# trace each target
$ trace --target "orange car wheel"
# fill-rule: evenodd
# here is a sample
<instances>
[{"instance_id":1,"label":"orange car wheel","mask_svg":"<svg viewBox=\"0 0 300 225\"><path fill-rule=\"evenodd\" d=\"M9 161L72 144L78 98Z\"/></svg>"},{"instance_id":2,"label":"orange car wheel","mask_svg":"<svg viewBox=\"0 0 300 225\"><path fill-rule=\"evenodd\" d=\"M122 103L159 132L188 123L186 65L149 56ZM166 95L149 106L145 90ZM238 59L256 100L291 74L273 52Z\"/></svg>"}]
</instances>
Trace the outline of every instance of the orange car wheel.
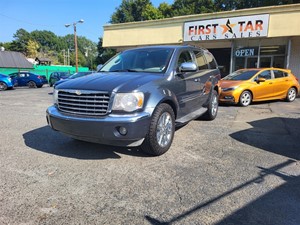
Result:
<instances>
[{"instance_id":1,"label":"orange car wheel","mask_svg":"<svg viewBox=\"0 0 300 225\"><path fill-rule=\"evenodd\" d=\"M292 87L293 88L291 88L288 90L286 99L289 103L290 102L294 101L297 95L297 93L296 89Z\"/></svg>"},{"instance_id":2,"label":"orange car wheel","mask_svg":"<svg viewBox=\"0 0 300 225\"><path fill-rule=\"evenodd\" d=\"M244 107L249 106L252 101L252 94L248 91L243 91L241 95L240 96L239 100L239 104Z\"/></svg>"}]
</instances>

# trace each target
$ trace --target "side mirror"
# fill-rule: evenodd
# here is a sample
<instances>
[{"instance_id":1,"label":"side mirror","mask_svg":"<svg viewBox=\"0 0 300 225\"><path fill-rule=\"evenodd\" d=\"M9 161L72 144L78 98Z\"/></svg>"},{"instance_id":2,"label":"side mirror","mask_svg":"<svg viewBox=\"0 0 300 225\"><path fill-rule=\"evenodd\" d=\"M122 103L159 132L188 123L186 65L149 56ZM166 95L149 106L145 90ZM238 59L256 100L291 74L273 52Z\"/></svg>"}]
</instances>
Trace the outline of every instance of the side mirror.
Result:
<instances>
[{"instance_id":1,"label":"side mirror","mask_svg":"<svg viewBox=\"0 0 300 225\"><path fill-rule=\"evenodd\" d=\"M265 82L267 80L264 78L258 78L257 82L260 83L261 82Z\"/></svg>"},{"instance_id":2,"label":"side mirror","mask_svg":"<svg viewBox=\"0 0 300 225\"><path fill-rule=\"evenodd\" d=\"M197 65L195 63L191 62L185 62L181 64L179 68L179 71L182 72L196 72L197 70Z\"/></svg>"}]
</instances>

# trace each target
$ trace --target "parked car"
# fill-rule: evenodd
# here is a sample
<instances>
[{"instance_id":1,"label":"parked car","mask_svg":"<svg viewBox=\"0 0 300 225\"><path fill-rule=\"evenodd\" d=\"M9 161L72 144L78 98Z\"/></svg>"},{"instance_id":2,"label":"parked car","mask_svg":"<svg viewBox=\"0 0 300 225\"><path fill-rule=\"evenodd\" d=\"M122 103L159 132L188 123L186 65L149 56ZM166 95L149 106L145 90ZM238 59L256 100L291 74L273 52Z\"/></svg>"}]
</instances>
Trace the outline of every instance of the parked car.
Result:
<instances>
[{"instance_id":1,"label":"parked car","mask_svg":"<svg viewBox=\"0 0 300 225\"><path fill-rule=\"evenodd\" d=\"M63 80L67 78L71 75L69 72L53 72L50 74L49 81L49 86L51 87L58 81Z\"/></svg>"},{"instance_id":2,"label":"parked car","mask_svg":"<svg viewBox=\"0 0 300 225\"><path fill-rule=\"evenodd\" d=\"M14 86L14 84L15 80L8 76L3 74L0 74L0 91L3 91L8 89L12 89Z\"/></svg>"},{"instance_id":3,"label":"parked car","mask_svg":"<svg viewBox=\"0 0 300 225\"><path fill-rule=\"evenodd\" d=\"M280 99L285 99L289 102L294 101L299 92L300 88L298 80L289 70L277 68L270 68L258 69L244 69L238 70L232 73L220 80L219 84L221 89L221 93L219 97L220 102L239 104L242 106L248 106L251 102L260 101Z\"/></svg>"},{"instance_id":4,"label":"parked car","mask_svg":"<svg viewBox=\"0 0 300 225\"><path fill-rule=\"evenodd\" d=\"M17 72L15 73L9 74L9 75L11 78L16 80L15 86L27 86L30 88L37 88L35 87L41 88L43 85L48 83L46 76L38 75L35 74L30 72Z\"/></svg>"},{"instance_id":5,"label":"parked car","mask_svg":"<svg viewBox=\"0 0 300 225\"><path fill-rule=\"evenodd\" d=\"M154 155L161 155L169 149L173 140L176 125L181 125L203 115L207 120L213 120L217 116L218 108L218 81L220 77L220 73L213 55L206 49L189 46L152 46L123 51L110 60L95 74L78 79L74 79L56 86L54 90L54 105L47 109L47 121L52 128L76 139L92 142L118 146L140 146L144 152Z\"/></svg>"},{"instance_id":6,"label":"parked car","mask_svg":"<svg viewBox=\"0 0 300 225\"><path fill-rule=\"evenodd\" d=\"M58 85L65 82L66 81L73 79L74 79L88 75L92 74L94 72L92 71L87 71L85 72L78 72L73 74L69 76L64 79L58 80L60 81L55 82L54 87L57 85Z\"/></svg>"}]
</instances>

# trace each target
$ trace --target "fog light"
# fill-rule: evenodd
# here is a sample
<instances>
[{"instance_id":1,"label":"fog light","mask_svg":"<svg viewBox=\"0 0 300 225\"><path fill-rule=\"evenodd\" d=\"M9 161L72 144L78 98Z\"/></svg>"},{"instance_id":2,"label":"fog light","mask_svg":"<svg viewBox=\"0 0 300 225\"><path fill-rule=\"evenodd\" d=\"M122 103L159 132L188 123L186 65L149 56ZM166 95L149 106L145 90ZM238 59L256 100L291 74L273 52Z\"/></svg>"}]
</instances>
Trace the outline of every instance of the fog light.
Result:
<instances>
[{"instance_id":1,"label":"fog light","mask_svg":"<svg viewBox=\"0 0 300 225\"><path fill-rule=\"evenodd\" d=\"M120 134L124 136L127 134L127 129L124 127L119 127L119 129L118 129Z\"/></svg>"}]
</instances>

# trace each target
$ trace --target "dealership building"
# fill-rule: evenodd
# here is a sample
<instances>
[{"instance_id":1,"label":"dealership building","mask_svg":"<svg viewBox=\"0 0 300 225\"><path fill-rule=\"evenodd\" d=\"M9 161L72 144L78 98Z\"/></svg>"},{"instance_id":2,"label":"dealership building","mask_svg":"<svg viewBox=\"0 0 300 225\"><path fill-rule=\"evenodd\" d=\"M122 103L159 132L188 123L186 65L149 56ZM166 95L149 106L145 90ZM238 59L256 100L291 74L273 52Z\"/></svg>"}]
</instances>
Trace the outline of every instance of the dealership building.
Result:
<instances>
[{"instance_id":1,"label":"dealership building","mask_svg":"<svg viewBox=\"0 0 300 225\"><path fill-rule=\"evenodd\" d=\"M103 47L117 49L118 51L139 46L158 45L181 45L185 44L203 47L209 49L213 53L222 69L223 76L239 68L277 67L290 69L300 79L300 4L255 8L231 11L202 14L183 16L157 20L117 24L104 25Z\"/></svg>"}]
</instances>

